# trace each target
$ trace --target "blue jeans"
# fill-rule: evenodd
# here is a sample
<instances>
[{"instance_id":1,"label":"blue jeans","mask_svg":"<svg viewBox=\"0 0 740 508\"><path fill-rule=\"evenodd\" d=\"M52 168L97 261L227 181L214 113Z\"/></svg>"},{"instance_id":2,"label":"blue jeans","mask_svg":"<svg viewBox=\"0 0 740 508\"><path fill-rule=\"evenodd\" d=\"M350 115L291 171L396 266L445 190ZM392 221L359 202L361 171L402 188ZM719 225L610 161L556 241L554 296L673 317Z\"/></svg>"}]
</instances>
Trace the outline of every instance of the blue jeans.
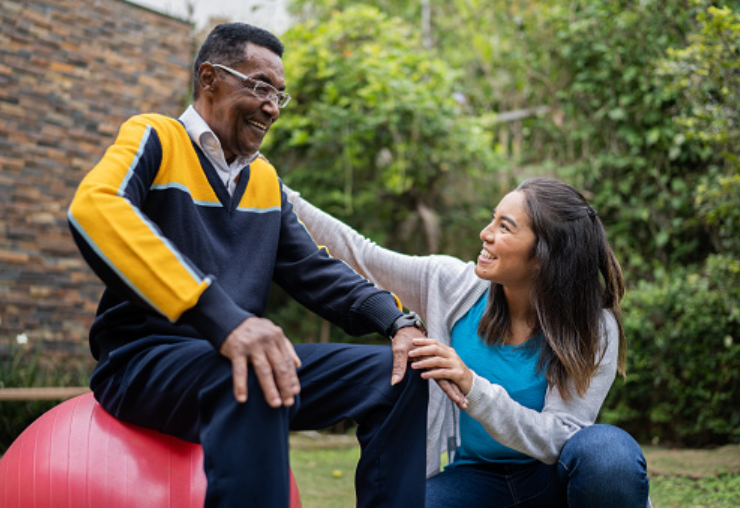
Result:
<instances>
[{"instance_id":1,"label":"blue jeans","mask_svg":"<svg viewBox=\"0 0 740 508\"><path fill-rule=\"evenodd\" d=\"M426 508L479 507L566 507L631 508L648 506L649 482L647 478L645 459L639 446L630 435L619 428L607 425L593 425L580 430L566 443L556 464L548 465L538 461L530 464L520 465L513 464L495 465L480 464L451 466L427 480Z\"/></svg>"}]
</instances>

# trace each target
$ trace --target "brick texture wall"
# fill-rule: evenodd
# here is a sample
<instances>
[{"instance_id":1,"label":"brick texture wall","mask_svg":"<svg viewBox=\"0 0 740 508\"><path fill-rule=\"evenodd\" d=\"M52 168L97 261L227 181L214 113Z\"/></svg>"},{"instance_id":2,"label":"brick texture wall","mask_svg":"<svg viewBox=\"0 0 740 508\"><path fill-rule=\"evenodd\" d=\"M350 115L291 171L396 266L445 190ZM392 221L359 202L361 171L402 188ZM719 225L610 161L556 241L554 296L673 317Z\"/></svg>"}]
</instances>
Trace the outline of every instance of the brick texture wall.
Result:
<instances>
[{"instance_id":1,"label":"brick texture wall","mask_svg":"<svg viewBox=\"0 0 740 508\"><path fill-rule=\"evenodd\" d=\"M89 328L103 287L78 253L67 227L66 211L79 182L114 140L121 122L135 114L152 111L178 116L189 99L190 67L193 55L192 27L189 23L119 0L1 0L0 5L0 347L16 342L19 334L51 351L84 352Z\"/></svg>"}]
</instances>

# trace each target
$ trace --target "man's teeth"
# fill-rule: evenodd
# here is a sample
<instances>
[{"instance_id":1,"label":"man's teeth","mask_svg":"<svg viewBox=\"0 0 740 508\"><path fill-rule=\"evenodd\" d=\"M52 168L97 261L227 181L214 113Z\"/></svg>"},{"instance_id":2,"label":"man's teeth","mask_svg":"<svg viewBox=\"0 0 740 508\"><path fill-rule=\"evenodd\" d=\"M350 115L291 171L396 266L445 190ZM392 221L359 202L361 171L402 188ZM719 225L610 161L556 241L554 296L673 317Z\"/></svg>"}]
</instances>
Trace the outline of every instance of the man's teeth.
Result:
<instances>
[{"instance_id":1,"label":"man's teeth","mask_svg":"<svg viewBox=\"0 0 740 508\"><path fill-rule=\"evenodd\" d=\"M267 130L267 126L263 124L253 120L248 120L248 123L252 124L258 127L263 130Z\"/></svg>"},{"instance_id":2,"label":"man's teeth","mask_svg":"<svg viewBox=\"0 0 740 508\"><path fill-rule=\"evenodd\" d=\"M494 256L484 249L483 248L479 256L485 259L494 259Z\"/></svg>"}]
</instances>

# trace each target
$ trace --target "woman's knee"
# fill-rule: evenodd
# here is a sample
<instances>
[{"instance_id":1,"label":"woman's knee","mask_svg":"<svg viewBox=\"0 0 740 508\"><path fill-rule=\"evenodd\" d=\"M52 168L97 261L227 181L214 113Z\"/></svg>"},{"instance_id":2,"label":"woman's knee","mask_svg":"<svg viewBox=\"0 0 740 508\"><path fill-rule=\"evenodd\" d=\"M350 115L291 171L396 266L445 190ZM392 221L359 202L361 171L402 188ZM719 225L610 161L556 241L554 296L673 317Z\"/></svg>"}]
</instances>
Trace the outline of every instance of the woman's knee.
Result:
<instances>
[{"instance_id":1,"label":"woman's knee","mask_svg":"<svg viewBox=\"0 0 740 508\"><path fill-rule=\"evenodd\" d=\"M563 448L559 459L560 465L572 472L580 468L587 468L592 471L601 474L614 474L618 475L629 473L646 474L646 465L644 456L638 443L625 431L616 427L608 425L593 425L582 429L569 439Z\"/></svg>"}]
</instances>

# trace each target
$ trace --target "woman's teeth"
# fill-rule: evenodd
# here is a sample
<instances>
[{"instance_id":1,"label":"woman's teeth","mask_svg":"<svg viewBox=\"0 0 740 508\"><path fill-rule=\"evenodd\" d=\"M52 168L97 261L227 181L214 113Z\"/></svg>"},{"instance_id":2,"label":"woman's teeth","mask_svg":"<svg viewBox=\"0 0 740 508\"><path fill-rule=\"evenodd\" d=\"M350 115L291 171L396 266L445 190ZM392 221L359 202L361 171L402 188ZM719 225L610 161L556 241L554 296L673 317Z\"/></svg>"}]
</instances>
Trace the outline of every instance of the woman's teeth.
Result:
<instances>
[{"instance_id":1,"label":"woman's teeth","mask_svg":"<svg viewBox=\"0 0 740 508\"><path fill-rule=\"evenodd\" d=\"M480 257L490 260L494 259L494 256L484 249L483 248L480 254Z\"/></svg>"}]
</instances>

